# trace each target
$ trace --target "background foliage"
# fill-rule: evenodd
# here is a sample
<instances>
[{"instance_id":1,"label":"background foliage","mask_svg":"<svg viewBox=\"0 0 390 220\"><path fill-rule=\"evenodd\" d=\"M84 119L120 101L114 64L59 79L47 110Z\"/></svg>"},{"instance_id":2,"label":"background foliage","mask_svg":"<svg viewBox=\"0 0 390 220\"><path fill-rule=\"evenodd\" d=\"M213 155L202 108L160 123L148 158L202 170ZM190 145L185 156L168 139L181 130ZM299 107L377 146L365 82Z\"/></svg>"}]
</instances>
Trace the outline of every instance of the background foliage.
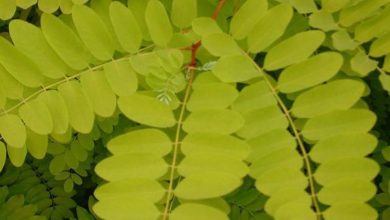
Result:
<instances>
[{"instance_id":1,"label":"background foliage","mask_svg":"<svg viewBox=\"0 0 390 220\"><path fill-rule=\"evenodd\" d=\"M184 219L305 219L349 220L390 219L389 125L390 99L390 0L160 0L90 0L0 0L0 107L0 219Z\"/></svg>"}]
</instances>

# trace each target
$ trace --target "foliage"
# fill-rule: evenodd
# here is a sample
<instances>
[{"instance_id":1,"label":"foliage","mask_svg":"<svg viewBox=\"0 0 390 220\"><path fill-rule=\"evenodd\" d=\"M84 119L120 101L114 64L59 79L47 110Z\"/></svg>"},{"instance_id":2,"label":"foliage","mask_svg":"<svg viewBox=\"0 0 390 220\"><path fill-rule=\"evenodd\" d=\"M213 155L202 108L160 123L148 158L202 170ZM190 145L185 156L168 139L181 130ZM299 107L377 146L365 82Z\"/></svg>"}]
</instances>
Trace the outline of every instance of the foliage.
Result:
<instances>
[{"instance_id":1,"label":"foliage","mask_svg":"<svg viewBox=\"0 0 390 220\"><path fill-rule=\"evenodd\" d=\"M3 23L10 34L0 38L0 217L6 219L165 219L177 220L198 219L327 219L389 219L389 182L390 138L388 134L390 51L390 3L386 0L248 0L244 1L184 0L138 0L44 1L0 0L0 19L12 18L17 6L22 8L20 16Z\"/></svg>"}]
</instances>

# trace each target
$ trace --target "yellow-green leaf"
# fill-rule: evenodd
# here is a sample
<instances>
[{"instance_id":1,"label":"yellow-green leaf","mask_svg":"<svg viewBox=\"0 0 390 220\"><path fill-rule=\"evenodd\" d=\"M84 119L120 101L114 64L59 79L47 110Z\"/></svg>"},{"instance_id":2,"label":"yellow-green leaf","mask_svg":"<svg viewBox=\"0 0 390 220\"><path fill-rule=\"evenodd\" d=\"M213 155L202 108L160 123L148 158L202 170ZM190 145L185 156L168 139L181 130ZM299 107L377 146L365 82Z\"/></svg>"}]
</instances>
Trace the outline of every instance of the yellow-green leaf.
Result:
<instances>
[{"instance_id":1,"label":"yellow-green leaf","mask_svg":"<svg viewBox=\"0 0 390 220\"><path fill-rule=\"evenodd\" d=\"M248 34L248 45L250 53L257 53L262 51L272 44L275 41L282 36L286 29L288 24L292 17L293 13L293 9L287 4L280 4L270 9L260 20L254 27L252 31ZM274 19L277 15L278 19Z\"/></svg>"},{"instance_id":2,"label":"yellow-green leaf","mask_svg":"<svg viewBox=\"0 0 390 220\"><path fill-rule=\"evenodd\" d=\"M104 72L108 82L113 92L119 96L127 96L133 94L137 90L138 86L138 80L136 74L130 64L128 60L121 61L116 61L110 62L104 65Z\"/></svg>"},{"instance_id":3,"label":"yellow-green leaf","mask_svg":"<svg viewBox=\"0 0 390 220\"><path fill-rule=\"evenodd\" d=\"M88 133L92 130L94 122L95 117L92 106L89 99L87 97L80 84L76 81L69 81L63 84L58 87L58 90L65 101L69 114L69 121L71 126L77 131L83 133Z\"/></svg>"},{"instance_id":4,"label":"yellow-green leaf","mask_svg":"<svg viewBox=\"0 0 390 220\"><path fill-rule=\"evenodd\" d=\"M105 25L98 15L90 8L86 6L82 5L75 5L72 12L72 16L74 24L82 40L86 46L91 52L93 56L102 61L108 60L112 58L114 51L114 45L110 35Z\"/></svg>"},{"instance_id":5,"label":"yellow-green leaf","mask_svg":"<svg viewBox=\"0 0 390 220\"><path fill-rule=\"evenodd\" d=\"M132 95L120 97L118 100L118 106L120 110L124 113L124 115L130 119L143 124L162 128L167 127L173 127L176 123L173 113L169 106L161 102L156 98L144 95L138 94L132 94Z\"/></svg>"},{"instance_id":6,"label":"yellow-green leaf","mask_svg":"<svg viewBox=\"0 0 390 220\"><path fill-rule=\"evenodd\" d=\"M247 0L241 7L233 17L230 24L230 32L235 39L240 40L244 39L250 32L255 26L258 21L263 17L267 10L268 6L268 1L264 0Z\"/></svg>"},{"instance_id":7,"label":"yellow-green leaf","mask_svg":"<svg viewBox=\"0 0 390 220\"><path fill-rule=\"evenodd\" d=\"M300 63L290 66L283 70L278 80L277 89L285 93L290 93L302 90L319 84L333 77L340 69L343 63L343 57L339 53L333 52L325 52L318 55L312 57ZM317 67L321 66L321 68Z\"/></svg>"},{"instance_id":8,"label":"yellow-green leaf","mask_svg":"<svg viewBox=\"0 0 390 220\"><path fill-rule=\"evenodd\" d=\"M8 144L7 147L8 158L9 158L12 164L16 167L21 167L24 163L27 154L27 150L26 146L18 147L14 147Z\"/></svg>"},{"instance_id":9,"label":"yellow-green leaf","mask_svg":"<svg viewBox=\"0 0 390 220\"><path fill-rule=\"evenodd\" d=\"M115 155L120 155L132 153L149 153L158 155L163 156L169 153L172 149L172 143L168 136L163 132L159 130L155 129L142 129L140 130L132 131L114 138L110 140L107 144L107 146L111 153Z\"/></svg>"},{"instance_id":10,"label":"yellow-green leaf","mask_svg":"<svg viewBox=\"0 0 390 220\"><path fill-rule=\"evenodd\" d=\"M18 81L25 86L30 87L38 87L43 85L44 78L41 74L37 66L26 56L19 51L8 41L4 37L0 37L0 64Z\"/></svg>"},{"instance_id":11,"label":"yellow-green leaf","mask_svg":"<svg viewBox=\"0 0 390 220\"><path fill-rule=\"evenodd\" d=\"M200 204L192 203L185 203L180 205L172 211L170 219L173 220L198 220L202 219L223 220L227 220L229 219L227 215L223 212L222 211L212 207Z\"/></svg>"},{"instance_id":12,"label":"yellow-green leaf","mask_svg":"<svg viewBox=\"0 0 390 220\"><path fill-rule=\"evenodd\" d=\"M156 0L150 0L146 8L145 14L145 18L148 29L149 29L150 35L153 41L154 42L159 46L165 47L171 39L173 35L173 30L168 16L163 4L160 1Z\"/></svg>"},{"instance_id":13,"label":"yellow-green leaf","mask_svg":"<svg viewBox=\"0 0 390 220\"><path fill-rule=\"evenodd\" d=\"M121 45L127 52L132 53L137 52L141 44L142 40L142 32L140 28L134 15L130 9L126 7L122 4L118 2L112 2L110 6L110 18L117 38Z\"/></svg>"},{"instance_id":14,"label":"yellow-green leaf","mask_svg":"<svg viewBox=\"0 0 390 220\"><path fill-rule=\"evenodd\" d=\"M49 78L56 79L63 77L71 71L69 67L63 62L49 45L46 40L41 30L37 27L27 22L20 20L13 20L10 24L10 34L13 41L17 49L18 49L32 60L37 66L42 74Z\"/></svg>"},{"instance_id":15,"label":"yellow-green leaf","mask_svg":"<svg viewBox=\"0 0 390 220\"><path fill-rule=\"evenodd\" d=\"M238 113L234 111L230 110L222 109L209 109L207 110L195 111L190 114L185 120L183 124L183 129L188 133L204 132L208 132L222 134L230 134L235 132L241 128L244 124L244 120L242 116Z\"/></svg>"},{"instance_id":16,"label":"yellow-green leaf","mask_svg":"<svg viewBox=\"0 0 390 220\"><path fill-rule=\"evenodd\" d=\"M378 141L372 134L362 133L357 133L355 134L339 135L325 139L321 140L315 144L312 148L310 152L310 158L314 161L320 163L327 162L333 160L338 160L346 158L360 158L364 157L373 151L377 145Z\"/></svg>"},{"instance_id":17,"label":"yellow-green leaf","mask_svg":"<svg viewBox=\"0 0 390 220\"><path fill-rule=\"evenodd\" d=\"M83 74L80 78L81 85L87 96L91 102L94 110L96 114L102 117L111 117L116 109L116 97L109 85L103 71L91 71Z\"/></svg>"},{"instance_id":18,"label":"yellow-green leaf","mask_svg":"<svg viewBox=\"0 0 390 220\"><path fill-rule=\"evenodd\" d=\"M202 40L202 44L212 55L217 56L223 56L236 55L242 53L242 52L241 48L237 45L236 41L229 35L224 33L216 33L205 36Z\"/></svg>"},{"instance_id":19,"label":"yellow-green leaf","mask_svg":"<svg viewBox=\"0 0 390 220\"><path fill-rule=\"evenodd\" d=\"M0 142L0 172L1 172L3 168L6 161L6 158L7 154L6 147L3 142Z\"/></svg>"},{"instance_id":20,"label":"yellow-green leaf","mask_svg":"<svg viewBox=\"0 0 390 220\"><path fill-rule=\"evenodd\" d=\"M352 109L346 110L335 111L309 119L305 125L302 131L303 136L308 139L313 140L319 140L338 135L343 134L351 134L368 132L374 125L376 121L376 115L372 112L368 110L364 109Z\"/></svg>"},{"instance_id":21,"label":"yellow-green leaf","mask_svg":"<svg viewBox=\"0 0 390 220\"><path fill-rule=\"evenodd\" d=\"M208 35L218 33L222 33L222 31L216 22L212 18L208 17L201 17L194 19L194 21L192 23L192 28L195 33L203 37Z\"/></svg>"},{"instance_id":22,"label":"yellow-green leaf","mask_svg":"<svg viewBox=\"0 0 390 220\"><path fill-rule=\"evenodd\" d=\"M53 49L65 63L74 69L80 70L88 67L88 63L89 57L85 51L85 48L76 34L63 22L58 18L52 15L46 14L41 15L41 25L43 33L46 39L49 44Z\"/></svg>"},{"instance_id":23,"label":"yellow-green leaf","mask_svg":"<svg viewBox=\"0 0 390 220\"><path fill-rule=\"evenodd\" d=\"M274 70L282 68L287 66L293 64L304 61L306 59L321 45L325 38L325 34L321 31L315 30L311 30L309 31L301 32L283 41L270 49L265 58L264 63L264 68L268 70ZM304 47L301 45L305 45Z\"/></svg>"},{"instance_id":24,"label":"yellow-green leaf","mask_svg":"<svg viewBox=\"0 0 390 220\"><path fill-rule=\"evenodd\" d=\"M226 83L239 82L247 81L256 77L261 77L263 73L259 71L251 59L246 55L232 55L230 56L224 56L219 59L216 64L212 70L213 74L219 78L222 81Z\"/></svg>"},{"instance_id":25,"label":"yellow-green leaf","mask_svg":"<svg viewBox=\"0 0 390 220\"><path fill-rule=\"evenodd\" d=\"M63 97L55 90L50 90L44 92L39 95L38 99L41 99L46 105L49 110L51 117L53 121L53 133L58 134L63 134L67 132L69 127L69 119L68 110Z\"/></svg>"},{"instance_id":26,"label":"yellow-green leaf","mask_svg":"<svg viewBox=\"0 0 390 220\"><path fill-rule=\"evenodd\" d=\"M217 83L213 85L205 85L196 89L192 94L186 106L189 111L193 111L209 109L224 109L230 106L238 96L238 92L235 87L227 84Z\"/></svg>"},{"instance_id":27,"label":"yellow-green leaf","mask_svg":"<svg viewBox=\"0 0 390 220\"><path fill-rule=\"evenodd\" d=\"M347 79L342 79L340 80L336 80L323 85L318 86L299 95L293 104L291 111L295 116L303 118L309 118L336 110L345 110L353 106L360 98L363 94L366 88L363 82L357 80Z\"/></svg>"},{"instance_id":28,"label":"yellow-green leaf","mask_svg":"<svg viewBox=\"0 0 390 220\"><path fill-rule=\"evenodd\" d=\"M57 0L39 0L38 2L38 6L43 12L48 13L54 13L59 7L59 1Z\"/></svg>"},{"instance_id":29,"label":"yellow-green leaf","mask_svg":"<svg viewBox=\"0 0 390 220\"><path fill-rule=\"evenodd\" d=\"M26 103L20 107L18 113L21 118L30 129L38 134L42 135L46 135L52 132L53 130L53 121L48 108L45 104L41 99L35 99Z\"/></svg>"},{"instance_id":30,"label":"yellow-green leaf","mask_svg":"<svg viewBox=\"0 0 390 220\"><path fill-rule=\"evenodd\" d=\"M8 20L8 19L12 18L16 10L16 5L15 0L0 0L0 19L4 20Z\"/></svg>"},{"instance_id":31,"label":"yellow-green leaf","mask_svg":"<svg viewBox=\"0 0 390 220\"><path fill-rule=\"evenodd\" d=\"M45 156L47 151L48 143L48 136L46 135L41 135L34 132L29 129L27 129L27 137L26 146L28 150L28 151L34 158L39 159L43 159Z\"/></svg>"},{"instance_id":32,"label":"yellow-green leaf","mask_svg":"<svg viewBox=\"0 0 390 220\"><path fill-rule=\"evenodd\" d=\"M348 219L359 220L374 220L378 219L378 215L376 210L369 205L368 204L358 203L354 203L352 200L350 203L346 203L337 205L334 205L330 207L323 212L323 216L327 219L338 220L344 220Z\"/></svg>"},{"instance_id":33,"label":"yellow-green leaf","mask_svg":"<svg viewBox=\"0 0 390 220\"><path fill-rule=\"evenodd\" d=\"M172 3L171 15L172 23L179 28L185 28L191 25L192 22L195 17L196 19L197 13L197 0L173 0Z\"/></svg>"},{"instance_id":34,"label":"yellow-green leaf","mask_svg":"<svg viewBox=\"0 0 390 220\"><path fill-rule=\"evenodd\" d=\"M0 119L0 133L8 145L11 145L18 148L22 148L25 144L26 140L26 128L20 118L16 115L10 114L6 114L8 115L1 116Z\"/></svg>"}]
</instances>

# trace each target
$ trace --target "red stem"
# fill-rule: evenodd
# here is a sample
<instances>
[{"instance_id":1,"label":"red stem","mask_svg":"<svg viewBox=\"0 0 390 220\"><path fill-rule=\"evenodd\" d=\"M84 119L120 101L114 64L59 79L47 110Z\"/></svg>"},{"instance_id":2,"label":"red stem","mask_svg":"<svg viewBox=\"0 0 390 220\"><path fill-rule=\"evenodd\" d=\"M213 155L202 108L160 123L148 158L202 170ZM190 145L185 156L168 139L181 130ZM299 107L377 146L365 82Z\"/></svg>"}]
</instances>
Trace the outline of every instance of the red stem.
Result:
<instances>
[{"instance_id":1,"label":"red stem","mask_svg":"<svg viewBox=\"0 0 390 220\"><path fill-rule=\"evenodd\" d=\"M196 61L196 54L198 50L201 45L201 41L198 41L198 42L192 45L191 50L191 63L189 64L189 68L193 70L194 69L195 69L197 64ZM215 9L211 17L214 20L216 20L225 3L226 3L226 0L219 0L218 4Z\"/></svg>"}]
</instances>

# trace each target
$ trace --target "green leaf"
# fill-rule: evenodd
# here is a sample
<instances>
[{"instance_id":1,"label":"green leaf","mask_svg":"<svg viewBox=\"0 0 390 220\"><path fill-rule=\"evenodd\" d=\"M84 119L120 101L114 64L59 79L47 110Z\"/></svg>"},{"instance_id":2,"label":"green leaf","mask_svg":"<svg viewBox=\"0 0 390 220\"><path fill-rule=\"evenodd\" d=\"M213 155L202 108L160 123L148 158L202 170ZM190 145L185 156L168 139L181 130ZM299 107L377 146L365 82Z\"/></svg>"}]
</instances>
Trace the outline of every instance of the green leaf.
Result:
<instances>
[{"instance_id":1,"label":"green leaf","mask_svg":"<svg viewBox=\"0 0 390 220\"><path fill-rule=\"evenodd\" d=\"M102 61L110 60L112 58L114 51L114 45L111 38L109 33L103 22L97 14L90 8L86 6L81 5L77 5L73 7L72 16L74 24L82 40L86 46L91 52L93 56Z\"/></svg>"},{"instance_id":2,"label":"green leaf","mask_svg":"<svg viewBox=\"0 0 390 220\"><path fill-rule=\"evenodd\" d=\"M19 115L21 118L30 129L38 134L44 135L49 134L53 131L53 121L48 108L45 104L41 99L35 99L26 103L20 107L18 111Z\"/></svg>"},{"instance_id":3,"label":"green leaf","mask_svg":"<svg viewBox=\"0 0 390 220\"><path fill-rule=\"evenodd\" d=\"M293 14L292 8L287 4L280 4L267 11L267 12L254 27L252 31L248 34L248 45L250 53L257 53L262 51L268 47L274 42L282 36L286 29L288 24L292 18ZM277 15L278 19L274 19Z\"/></svg>"},{"instance_id":4,"label":"green leaf","mask_svg":"<svg viewBox=\"0 0 390 220\"><path fill-rule=\"evenodd\" d=\"M351 179L367 181L367 182L371 180L378 174L379 170L379 165L373 160L369 158L345 158L341 160L335 160L329 161L320 165L314 174L314 177L318 183L326 187L329 185L336 183L342 179Z\"/></svg>"},{"instance_id":5,"label":"green leaf","mask_svg":"<svg viewBox=\"0 0 390 220\"><path fill-rule=\"evenodd\" d=\"M14 147L8 144L7 146L8 158L9 158L11 163L16 167L21 167L24 163L27 154L27 150L26 146L20 147Z\"/></svg>"},{"instance_id":6,"label":"green leaf","mask_svg":"<svg viewBox=\"0 0 390 220\"><path fill-rule=\"evenodd\" d=\"M110 152L115 155L120 155L134 153L146 153L155 154L161 156L168 154L172 149L172 144L173 144L167 135L161 131L156 129L141 129L124 134L116 137L110 140L107 144L107 146ZM152 139L149 137L153 137Z\"/></svg>"},{"instance_id":7,"label":"green leaf","mask_svg":"<svg viewBox=\"0 0 390 220\"><path fill-rule=\"evenodd\" d=\"M41 25L43 33L46 39L49 44L62 60L68 65L74 69L79 70L83 69L88 67L89 59L88 53L86 52L84 47L77 35L73 32L71 28L64 23L58 18L52 15L47 14L43 14L41 18Z\"/></svg>"},{"instance_id":8,"label":"green leaf","mask_svg":"<svg viewBox=\"0 0 390 220\"><path fill-rule=\"evenodd\" d=\"M171 214L170 217L171 220L184 220L182 219L191 220L207 219L220 220L227 220L229 219L227 215L223 212L215 208L213 208L209 206L199 204L191 203L185 203L174 209Z\"/></svg>"},{"instance_id":9,"label":"green leaf","mask_svg":"<svg viewBox=\"0 0 390 220\"><path fill-rule=\"evenodd\" d=\"M195 19L194 19L192 23L192 28L195 33L203 37L212 34L219 33L223 33L222 31L216 22L212 19L208 17L200 17Z\"/></svg>"},{"instance_id":10,"label":"green leaf","mask_svg":"<svg viewBox=\"0 0 390 220\"><path fill-rule=\"evenodd\" d=\"M64 191L66 192L70 192L72 191L74 187L74 183L71 178L68 178L64 183Z\"/></svg>"},{"instance_id":11,"label":"green leaf","mask_svg":"<svg viewBox=\"0 0 390 220\"><path fill-rule=\"evenodd\" d=\"M225 110L217 109L219 110L211 109L206 110L192 112L185 120L183 124L183 130L187 132L187 133L206 132L222 134L230 134L235 132L241 128L244 124L244 120L242 116L238 113L234 111L223 109Z\"/></svg>"},{"instance_id":12,"label":"green leaf","mask_svg":"<svg viewBox=\"0 0 390 220\"><path fill-rule=\"evenodd\" d=\"M335 111L322 115L309 119L305 125L302 131L303 136L308 139L313 140L319 140L342 134L353 134L367 132L373 127L376 121L376 117L375 114L368 110L364 109L352 109L346 110Z\"/></svg>"},{"instance_id":13,"label":"green leaf","mask_svg":"<svg viewBox=\"0 0 390 220\"><path fill-rule=\"evenodd\" d=\"M81 220L94 220L95 218L85 209L79 206L76 207L77 215L78 219Z\"/></svg>"},{"instance_id":14,"label":"green leaf","mask_svg":"<svg viewBox=\"0 0 390 220\"><path fill-rule=\"evenodd\" d=\"M306 59L321 45L325 38L325 34L321 31L315 30L311 30L309 31L301 32L283 41L270 49L265 58L264 64L264 68L268 70L274 70L282 68L292 64L298 63L303 61ZM306 47L302 47L303 44Z\"/></svg>"},{"instance_id":15,"label":"green leaf","mask_svg":"<svg viewBox=\"0 0 390 220\"><path fill-rule=\"evenodd\" d=\"M41 30L37 27L27 22L20 20L11 20L10 27L10 33L12 40L17 48L34 62L40 70L41 73L47 77L54 79L57 79L65 76L70 70L68 66L62 61L49 45L44 37Z\"/></svg>"},{"instance_id":16,"label":"green leaf","mask_svg":"<svg viewBox=\"0 0 390 220\"><path fill-rule=\"evenodd\" d=\"M230 106L238 96L238 92L235 87L230 85L221 83L218 83L214 85L205 85L199 88L195 89L190 98L186 106L189 111L195 111L209 109L224 109Z\"/></svg>"},{"instance_id":17,"label":"green leaf","mask_svg":"<svg viewBox=\"0 0 390 220\"><path fill-rule=\"evenodd\" d=\"M326 219L341 220L349 219L360 220L374 220L378 219L378 215L376 210L369 205L367 204L355 203L352 201L349 203L341 204L332 206L329 208L325 210L323 214Z\"/></svg>"},{"instance_id":18,"label":"green leaf","mask_svg":"<svg viewBox=\"0 0 390 220\"><path fill-rule=\"evenodd\" d=\"M118 105L119 109L123 112L125 116L132 120L146 125L164 128L165 127L173 127L176 123L173 113L168 105L166 105L155 98L135 93L129 96L123 96L118 99Z\"/></svg>"},{"instance_id":19,"label":"green leaf","mask_svg":"<svg viewBox=\"0 0 390 220\"><path fill-rule=\"evenodd\" d=\"M124 5L118 2L112 2L110 6L110 17L116 36L119 41L121 45L127 52L132 53L137 52L141 44L142 40L142 32L132 11L124 6Z\"/></svg>"},{"instance_id":20,"label":"green leaf","mask_svg":"<svg viewBox=\"0 0 390 220\"><path fill-rule=\"evenodd\" d=\"M98 164L95 169L96 173L101 177L106 180L111 182L116 181L127 179L136 178L138 179L147 178L155 179L159 178L165 174L168 168L168 164L159 156L151 154L139 153L132 153L130 154L116 155L105 159Z\"/></svg>"},{"instance_id":21,"label":"green leaf","mask_svg":"<svg viewBox=\"0 0 390 220\"><path fill-rule=\"evenodd\" d=\"M0 19L4 20L8 20L8 19L12 18L16 10L16 5L15 0L0 0L0 6L1 4L0 11Z\"/></svg>"},{"instance_id":22,"label":"green leaf","mask_svg":"<svg viewBox=\"0 0 390 220\"><path fill-rule=\"evenodd\" d=\"M172 23L176 26L181 29L185 28L191 25L193 19L197 17L197 0L173 0L172 3L171 15Z\"/></svg>"},{"instance_id":23,"label":"green leaf","mask_svg":"<svg viewBox=\"0 0 390 220\"><path fill-rule=\"evenodd\" d=\"M315 144L310 152L310 156L312 160L316 162L321 163L327 162L333 160L338 160L346 158L360 158L365 156L369 154L374 150L377 145L377 139L372 134L365 134L359 133L355 134L338 135L325 139L321 140Z\"/></svg>"},{"instance_id":24,"label":"green leaf","mask_svg":"<svg viewBox=\"0 0 390 220\"><path fill-rule=\"evenodd\" d=\"M333 52L325 52L318 55L312 57L307 60L297 64L290 66L283 70L278 80L277 89L285 93L290 93L306 89L319 84L335 76L340 69L343 63L343 57L339 53ZM318 68L320 66L323 68Z\"/></svg>"},{"instance_id":25,"label":"green leaf","mask_svg":"<svg viewBox=\"0 0 390 220\"><path fill-rule=\"evenodd\" d=\"M6 161L7 151L6 152L6 147L3 142L0 142L0 172L2 171Z\"/></svg>"},{"instance_id":26,"label":"green leaf","mask_svg":"<svg viewBox=\"0 0 390 220\"><path fill-rule=\"evenodd\" d=\"M25 144L26 140L26 127L18 116L13 114L7 114L0 117L0 133L8 145L11 145L18 148L22 148Z\"/></svg>"},{"instance_id":27,"label":"green leaf","mask_svg":"<svg viewBox=\"0 0 390 220\"><path fill-rule=\"evenodd\" d=\"M376 186L372 183L367 180L355 179L345 179L333 183L328 185L320 190L318 194L318 198L321 203L333 206L339 204L343 204L347 202L351 202L352 201L358 203L363 203L371 199L375 195L376 191Z\"/></svg>"},{"instance_id":28,"label":"green leaf","mask_svg":"<svg viewBox=\"0 0 390 220\"><path fill-rule=\"evenodd\" d=\"M241 48L237 45L236 41L229 35L224 33L215 33L205 36L202 40L202 44L212 55L217 56L225 56L241 54L242 52Z\"/></svg>"},{"instance_id":29,"label":"green leaf","mask_svg":"<svg viewBox=\"0 0 390 220\"><path fill-rule=\"evenodd\" d=\"M244 39L250 32L255 26L258 21L263 17L267 10L268 6L268 1L264 0L247 0L236 13L233 17L230 24L230 32L235 39L240 40Z\"/></svg>"},{"instance_id":30,"label":"green leaf","mask_svg":"<svg viewBox=\"0 0 390 220\"><path fill-rule=\"evenodd\" d=\"M256 67L252 60L246 55L233 55L231 56L224 56L220 58L214 67L212 71L215 76L216 76L222 81L226 83L236 82L240 82L248 80L253 78L262 76L262 72L258 69Z\"/></svg>"},{"instance_id":31,"label":"green leaf","mask_svg":"<svg viewBox=\"0 0 390 220\"><path fill-rule=\"evenodd\" d=\"M81 162L86 161L88 157L88 153L87 153L86 149L84 149L82 145L77 141L73 141L71 144L70 148L71 152L77 160Z\"/></svg>"},{"instance_id":32,"label":"green leaf","mask_svg":"<svg viewBox=\"0 0 390 220\"><path fill-rule=\"evenodd\" d=\"M69 127L69 117L67 108L63 97L55 90L51 90L43 92L37 97L43 102L44 102L50 113L53 123L53 133L57 134L61 134L66 133Z\"/></svg>"},{"instance_id":33,"label":"green leaf","mask_svg":"<svg viewBox=\"0 0 390 220\"><path fill-rule=\"evenodd\" d=\"M372 43L370 49L370 56L377 57L383 56L388 54L389 52L390 54L390 32L384 35L383 35Z\"/></svg>"},{"instance_id":34,"label":"green leaf","mask_svg":"<svg viewBox=\"0 0 390 220\"><path fill-rule=\"evenodd\" d=\"M167 46L173 35L173 30L168 16L163 4L157 0L150 0L146 8L145 15L145 20L150 33L151 38L156 45L163 47Z\"/></svg>"},{"instance_id":35,"label":"green leaf","mask_svg":"<svg viewBox=\"0 0 390 220\"><path fill-rule=\"evenodd\" d=\"M119 96L127 96L133 94L137 90L138 86L138 80L136 75L134 71L130 65L129 61L125 60L121 61L117 61L109 62L103 66L104 68L105 76L112 90Z\"/></svg>"},{"instance_id":36,"label":"green leaf","mask_svg":"<svg viewBox=\"0 0 390 220\"><path fill-rule=\"evenodd\" d=\"M279 108L278 106L275 105L260 109L257 109L243 113L243 116L245 120L245 125L236 133L241 137L248 138L252 138L269 131L275 129L284 128L288 128L288 122L285 116Z\"/></svg>"},{"instance_id":37,"label":"green leaf","mask_svg":"<svg viewBox=\"0 0 390 220\"><path fill-rule=\"evenodd\" d=\"M48 136L46 135L41 135L34 132L29 129L27 129L27 137L26 144L28 151L34 158L39 159L43 159L45 156L47 151L48 145Z\"/></svg>"},{"instance_id":38,"label":"green leaf","mask_svg":"<svg viewBox=\"0 0 390 220\"><path fill-rule=\"evenodd\" d=\"M309 118L336 110L345 110L351 108L360 98L363 94L365 90L365 84L361 81L354 80L350 79L341 79L339 80L335 80L323 85L318 86L302 93L297 98L293 104L291 111L296 117L305 118Z\"/></svg>"},{"instance_id":39,"label":"green leaf","mask_svg":"<svg viewBox=\"0 0 390 220\"><path fill-rule=\"evenodd\" d=\"M103 71L90 71L83 74L80 78L81 85L87 96L91 102L94 110L97 115L104 117L109 117L113 115L116 108L116 97L109 85Z\"/></svg>"},{"instance_id":40,"label":"green leaf","mask_svg":"<svg viewBox=\"0 0 390 220\"><path fill-rule=\"evenodd\" d=\"M71 151L70 149L69 149L65 151L64 157L67 168L68 167L73 169L77 169L78 168L80 164L76 157L75 156Z\"/></svg>"},{"instance_id":41,"label":"green leaf","mask_svg":"<svg viewBox=\"0 0 390 220\"><path fill-rule=\"evenodd\" d=\"M25 86L35 88L43 85L44 78L41 74L38 68L28 57L24 55L20 52L9 42L4 38L0 36L0 62L7 71L18 81Z\"/></svg>"},{"instance_id":42,"label":"green leaf","mask_svg":"<svg viewBox=\"0 0 390 220\"><path fill-rule=\"evenodd\" d=\"M55 156L50 162L49 167L50 172L55 175L59 173L64 170L66 165L65 164L65 159L64 154L63 154Z\"/></svg>"},{"instance_id":43,"label":"green leaf","mask_svg":"<svg viewBox=\"0 0 390 220\"><path fill-rule=\"evenodd\" d=\"M69 116L69 121L71 126L77 131L83 133L88 133L92 130L95 116L93 110L92 106L84 91L83 91L81 86L79 82L73 81L69 81L60 85L58 88L59 93L64 99L68 110Z\"/></svg>"}]
</instances>

